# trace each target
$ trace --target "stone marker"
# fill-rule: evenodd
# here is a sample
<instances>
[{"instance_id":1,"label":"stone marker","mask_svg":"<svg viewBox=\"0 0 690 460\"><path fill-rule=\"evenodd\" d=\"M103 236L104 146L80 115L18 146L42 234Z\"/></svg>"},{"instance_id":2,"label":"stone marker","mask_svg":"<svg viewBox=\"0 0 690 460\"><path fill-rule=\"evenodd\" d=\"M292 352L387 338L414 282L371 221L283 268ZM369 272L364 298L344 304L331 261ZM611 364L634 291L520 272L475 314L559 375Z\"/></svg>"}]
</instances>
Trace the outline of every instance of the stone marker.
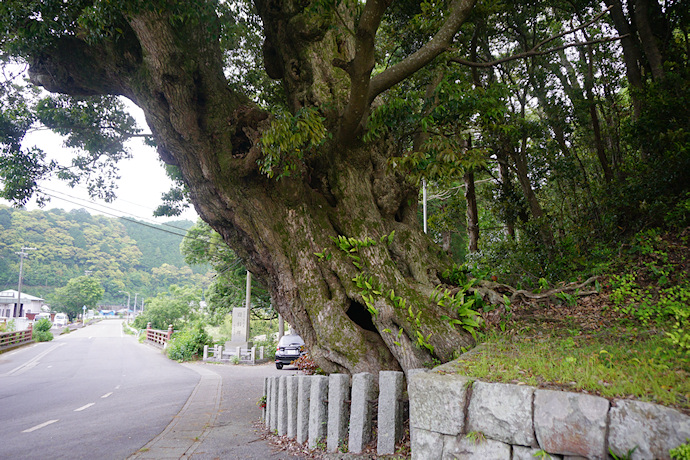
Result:
<instances>
[{"instance_id":1,"label":"stone marker","mask_svg":"<svg viewBox=\"0 0 690 460\"><path fill-rule=\"evenodd\" d=\"M328 417L327 440L327 451L332 452L336 452L340 444L345 442L347 434L349 415L349 404L345 401L349 399L350 377L345 374L332 374L329 376L328 399Z\"/></svg>"},{"instance_id":2,"label":"stone marker","mask_svg":"<svg viewBox=\"0 0 690 460\"><path fill-rule=\"evenodd\" d=\"M302 375L298 377L297 415L297 435L296 439L298 443L303 444L308 439L309 429L310 397L311 377Z\"/></svg>"},{"instance_id":3,"label":"stone marker","mask_svg":"<svg viewBox=\"0 0 690 460\"><path fill-rule=\"evenodd\" d=\"M402 403L403 385L404 373L396 371L379 371L378 423L377 455L395 454L395 445L402 435Z\"/></svg>"},{"instance_id":4,"label":"stone marker","mask_svg":"<svg viewBox=\"0 0 690 460\"><path fill-rule=\"evenodd\" d=\"M309 426L308 445L310 449L316 448L318 443L322 443L327 434L327 409L328 387L328 377L324 376L311 376Z\"/></svg>"},{"instance_id":5,"label":"stone marker","mask_svg":"<svg viewBox=\"0 0 690 460\"><path fill-rule=\"evenodd\" d=\"M249 327L248 308L233 308L232 315L232 333L231 340L225 342L225 349L229 351L231 350L235 350L239 347L247 349L252 348L253 344L248 341L249 333Z\"/></svg>"},{"instance_id":6,"label":"stone marker","mask_svg":"<svg viewBox=\"0 0 690 460\"><path fill-rule=\"evenodd\" d=\"M352 376L349 439L348 450L352 453L361 453L366 445L370 442L371 438L372 424L372 401L375 395L374 384L374 376L369 373L359 373Z\"/></svg>"}]
</instances>

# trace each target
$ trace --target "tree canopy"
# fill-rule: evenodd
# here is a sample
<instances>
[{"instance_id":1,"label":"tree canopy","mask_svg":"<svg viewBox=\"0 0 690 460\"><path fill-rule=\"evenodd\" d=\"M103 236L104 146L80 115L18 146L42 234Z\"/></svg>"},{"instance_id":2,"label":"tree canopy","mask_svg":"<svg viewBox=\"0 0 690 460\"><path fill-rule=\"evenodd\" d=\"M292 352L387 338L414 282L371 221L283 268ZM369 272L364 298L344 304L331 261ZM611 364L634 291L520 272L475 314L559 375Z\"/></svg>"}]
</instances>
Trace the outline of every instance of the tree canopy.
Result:
<instances>
[{"instance_id":1,"label":"tree canopy","mask_svg":"<svg viewBox=\"0 0 690 460\"><path fill-rule=\"evenodd\" d=\"M98 279L90 276L82 276L70 280L65 287L58 289L55 296L58 304L56 309L65 313L72 319L76 318L83 310L83 308L92 309L96 308L104 293L104 289Z\"/></svg>"},{"instance_id":2,"label":"tree canopy","mask_svg":"<svg viewBox=\"0 0 690 460\"><path fill-rule=\"evenodd\" d=\"M493 281L468 279L469 268L452 266L459 235L466 244L467 261L495 268L505 280L532 282L543 276L568 276L584 254L593 254L592 237L613 240L638 226L657 222L684 197L690 183L688 51L688 13L681 0L491 1L393 2L389 0L280 2L275 0L174 2L129 0L120 2L6 1L0 5L0 53L4 61L28 65L29 86L10 76L2 86L0 175L4 178L2 195L20 204L39 191L38 181L52 174L69 181L85 180L95 195L112 198L117 159L130 155L125 140L142 134L123 109L121 95L143 108L153 144L180 184L166 196L164 211L175 212L177 198L189 198L199 214L269 291L274 306L300 333L324 370L352 372L415 368L434 360L446 361L473 344L476 310L489 303L501 306L516 290ZM78 150L69 161L48 160L45 152L21 142L28 131L42 125L65 134L66 143ZM429 184L438 214L429 234L424 234L418 218L418 191L422 179Z\"/></svg>"}]
</instances>

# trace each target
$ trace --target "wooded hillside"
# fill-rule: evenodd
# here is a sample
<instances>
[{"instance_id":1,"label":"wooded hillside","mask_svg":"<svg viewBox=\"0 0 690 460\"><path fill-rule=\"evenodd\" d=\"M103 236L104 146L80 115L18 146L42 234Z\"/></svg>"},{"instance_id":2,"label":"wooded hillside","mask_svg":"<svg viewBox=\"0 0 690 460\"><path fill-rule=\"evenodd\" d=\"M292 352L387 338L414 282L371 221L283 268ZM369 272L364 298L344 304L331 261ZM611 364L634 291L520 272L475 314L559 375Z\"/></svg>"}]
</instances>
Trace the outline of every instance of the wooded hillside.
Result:
<instances>
[{"instance_id":1,"label":"wooded hillside","mask_svg":"<svg viewBox=\"0 0 690 460\"><path fill-rule=\"evenodd\" d=\"M184 285L201 283L206 267L192 269L184 261L179 249L186 228L192 227L191 221L178 221L163 225L158 225L126 219L91 215L83 209L70 211L58 209L29 211L0 206L0 288L5 289L16 289L19 275L19 258L16 254L23 247L33 247L24 263L23 277L25 291L45 298L49 301L54 290L67 284L70 279L83 275L87 272L100 279L106 291L103 302L107 304L126 304L127 296L117 291L130 291L132 305L136 293L141 297L148 297L165 290L172 284Z\"/></svg>"}]
</instances>

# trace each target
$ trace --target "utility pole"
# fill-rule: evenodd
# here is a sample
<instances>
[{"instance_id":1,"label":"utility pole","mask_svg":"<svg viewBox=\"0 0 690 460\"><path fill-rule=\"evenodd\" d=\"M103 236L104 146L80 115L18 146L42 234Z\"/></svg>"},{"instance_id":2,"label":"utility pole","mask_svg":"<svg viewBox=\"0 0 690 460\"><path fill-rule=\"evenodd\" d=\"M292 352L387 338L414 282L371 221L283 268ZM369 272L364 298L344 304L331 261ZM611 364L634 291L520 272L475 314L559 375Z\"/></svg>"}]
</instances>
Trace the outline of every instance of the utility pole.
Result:
<instances>
[{"instance_id":1,"label":"utility pole","mask_svg":"<svg viewBox=\"0 0 690 460\"><path fill-rule=\"evenodd\" d=\"M16 318L21 316L21 295L22 285L23 267L23 263L24 257L29 256L25 251L31 250L35 250L37 248L26 247L22 247L20 252L15 253L20 256L20 267L19 271L18 292L17 304L16 308L13 313L12 317L15 317L15 313L17 314Z\"/></svg>"},{"instance_id":2,"label":"utility pole","mask_svg":"<svg viewBox=\"0 0 690 460\"><path fill-rule=\"evenodd\" d=\"M120 293L126 293L128 295L127 306L127 311L129 315L130 294L128 291L117 291Z\"/></svg>"}]
</instances>

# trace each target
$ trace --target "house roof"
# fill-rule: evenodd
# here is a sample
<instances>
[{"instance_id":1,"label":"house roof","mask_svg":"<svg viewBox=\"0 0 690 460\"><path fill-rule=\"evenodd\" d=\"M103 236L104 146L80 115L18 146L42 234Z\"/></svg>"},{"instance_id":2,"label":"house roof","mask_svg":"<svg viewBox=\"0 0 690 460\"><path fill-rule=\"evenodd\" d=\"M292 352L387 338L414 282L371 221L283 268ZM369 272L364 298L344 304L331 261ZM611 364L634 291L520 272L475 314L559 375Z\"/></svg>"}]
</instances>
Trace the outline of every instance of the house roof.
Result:
<instances>
[{"instance_id":1,"label":"house roof","mask_svg":"<svg viewBox=\"0 0 690 460\"><path fill-rule=\"evenodd\" d=\"M18 291L14 290L5 290L0 292L0 303L15 303L18 296ZM43 301L44 299L21 292L21 297L22 301Z\"/></svg>"}]
</instances>

